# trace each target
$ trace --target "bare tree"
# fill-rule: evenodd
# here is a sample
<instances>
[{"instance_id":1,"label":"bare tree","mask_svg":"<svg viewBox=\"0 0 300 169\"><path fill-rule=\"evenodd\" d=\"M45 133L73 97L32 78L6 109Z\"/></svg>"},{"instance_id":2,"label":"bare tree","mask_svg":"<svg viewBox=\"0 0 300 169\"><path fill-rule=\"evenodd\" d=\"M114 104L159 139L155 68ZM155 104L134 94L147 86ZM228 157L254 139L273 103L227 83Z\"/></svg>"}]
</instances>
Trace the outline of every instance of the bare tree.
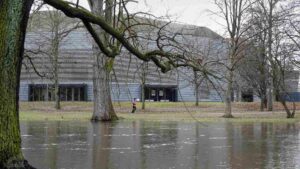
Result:
<instances>
[{"instance_id":1,"label":"bare tree","mask_svg":"<svg viewBox=\"0 0 300 169\"><path fill-rule=\"evenodd\" d=\"M252 0L215 0L215 4L219 7L220 12L219 16L223 18L226 23L226 29L229 36L228 43L229 41L228 52L228 58L226 66L227 70L226 81L227 79L227 88L225 96L225 113L223 117L228 118L233 118L231 106L232 98L232 92L234 77L234 72L238 66L240 61L244 56L243 52L245 47L245 42L249 39L245 39L244 35L248 28L245 24L247 17L249 8L250 8L253 2Z\"/></svg>"},{"instance_id":2,"label":"bare tree","mask_svg":"<svg viewBox=\"0 0 300 169\"><path fill-rule=\"evenodd\" d=\"M296 106L294 101L291 97L289 93L290 92L298 89L298 84L294 84L293 81L295 79L299 79L299 73L296 73L292 64L293 59L294 61L295 54L294 45L291 45L287 40L286 34L280 29L275 29L274 32L274 46L273 52L272 73L272 77L274 86L274 90L275 94L276 95L278 100L283 106L287 114L287 118L294 118L296 109ZM292 110L288 107L287 100L292 101Z\"/></svg>"},{"instance_id":3,"label":"bare tree","mask_svg":"<svg viewBox=\"0 0 300 169\"><path fill-rule=\"evenodd\" d=\"M294 116L294 111L291 112L286 105L286 100L289 96L287 91L290 85L286 83L288 76L286 75L293 71L291 64L294 59L295 53L294 47L290 45L287 34L287 21L291 21L291 16L290 12L293 7L289 6L278 0L270 0L266 1L262 0L256 2L251 9L251 16L249 22L251 29L250 28L247 35L251 37L250 50L252 55L248 57L243 67L250 71L243 73L243 77L251 84L261 98L261 111L264 107L267 99L267 106L268 110L272 110L273 101L275 97L281 102L285 109L289 118Z\"/></svg>"},{"instance_id":4,"label":"bare tree","mask_svg":"<svg viewBox=\"0 0 300 169\"><path fill-rule=\"evenodd\" d=\"M213 35L209 35L209 33L202 30L200 36L196 34L194 35L188 34L182 30L183 35L183 39L182 45L187 49L186 52L189 59L194 60L196 65L202 65L205 69L214 74L214 76L207 75L206 73L195 69L190 69L187 71L181 71L179 72L185 81L188 81L190 85L194 86L195 102L195 106L199 106L200 96L207 97L211 89L215 90L218 93L222 93L223 89L217 84L221 83L222 77L222 68L219 64L223 63L226 56L226 52L224 52L224 47L225 49L227 44L222 37ZM189 31L192 32L196 30L192 29Z\"/></svg>"},{"instance_id":5,"label":"bare tree","mask_svg":"<svg viewBox=\"0 0 300 169\"><path fill-rule=\"evenodd\" d=\"M146 105L145 100L145 91L147 80L147 78L150 72L149 65L149 63L147 62L142 62L141 64L137 65L137 70L135 71L135 75L136 73L138 77L141 85L141 98L142 106L142 110L145 110Z\"/></svg>"},{"instance_id":6,"label":"bare tree","mask_svg":"<svg viewBox=\"0 0 300 169\"><path fill-rule=\"evenodd\" d=\"M238 69L240 77L250 86L261 99L260 110L263 111L267 106L267 99L268 67L267 63L268 59L267 54L267 39L268 35L267 22L266 16L264 15L265 11L261 6L258 0L257 2L252 5L249 14L248 22L249 28L246 33L246 35L251 40L248 42L246 56L244 60L241 63L242 66Z\"/></svg>"},{"instance_id":7,"label":"bare tree","mask_svg":"<svg viewBox=\"0 0 300 169\"><path fill-rule=\"evenodd\" d=\"M60 66L59 62L59 58L61 54L61 44L64 39L73 31L83 26L77 21L68 19L61 11L55 10L47 11L37 11L31 15L28 29L32 33L36 34L43 39L31 39L31 43L37 48L31 49L26 49L24 54L28 55L27 59L32 59L33 64L38 61L37 58L43 59L43 63L45 63L40 70L36 70L45 76L43 78L49 79L53 83L53 87L49 87L50 91L54 90L55 109L61 109L60 101L59 80L59 70ZM53 99L48 97L48 93L46 93L46 100ZM35 56L41 56L39 57L33 57ZM51 65L47 65L48 62Z\"/></svg>"}]
</instances>

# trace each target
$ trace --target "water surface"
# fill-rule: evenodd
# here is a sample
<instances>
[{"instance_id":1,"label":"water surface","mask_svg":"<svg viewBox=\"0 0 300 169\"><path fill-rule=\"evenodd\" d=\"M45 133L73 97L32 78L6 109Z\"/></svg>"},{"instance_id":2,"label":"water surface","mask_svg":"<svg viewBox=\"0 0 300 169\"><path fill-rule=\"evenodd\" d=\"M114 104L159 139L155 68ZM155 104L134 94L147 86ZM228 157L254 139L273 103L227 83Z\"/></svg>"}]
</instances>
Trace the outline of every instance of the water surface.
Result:
<instances>
[{"instance_id":1,"label":"water surface","mask_svg":"<svg viewBox=\"0 0 300 169\"><path fill-rule=\"evenodd\" d=\"M276 168L281 169L296 168L300 168L300 123L285 124L259 123L249 123L245 124L233 123L212 123L205 126L198 123L168 122L147 122L141 121L93 124L89 122L21 122L22 140L22 149L26 159L34 166L40 169L221 169L225 168L240 169L247 169Z\"/></svg>"}]
</instances>

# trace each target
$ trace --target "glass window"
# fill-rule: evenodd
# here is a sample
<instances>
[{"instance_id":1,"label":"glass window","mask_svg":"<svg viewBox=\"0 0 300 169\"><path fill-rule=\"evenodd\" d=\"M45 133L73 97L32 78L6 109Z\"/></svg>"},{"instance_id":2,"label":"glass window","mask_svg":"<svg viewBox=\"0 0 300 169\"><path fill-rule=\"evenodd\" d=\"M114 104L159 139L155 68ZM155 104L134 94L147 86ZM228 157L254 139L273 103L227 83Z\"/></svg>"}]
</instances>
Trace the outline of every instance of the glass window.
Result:
<instances>
[{"instance_id":1,"label":"glass window","mask_svg":"<svg viewBox=\"0 0 300 169\"><path fill-rule=\"evenodd\" d=\"M80 88L74 88L74 101L80 101L80 97L79 92L80 94Z\"/></svg>"},{"instance_id":2,"label":"glass window","mask_svg":"<svg viewBox=\"0 0 300 169\"><path fill-rule=\"evenodd\" d=\"M155 96L156 94L156 90L151 90L151 96Z\"/></svg>"},{"instance_id":3,"label":"glass window","mask_svg":"<svg viewBox=\"0 0 300 169\"><path fill-rule=\"evenodd\" d=\"M80 87L80 90L79 95L80 101L84 101L85 99L85 92L84 87Z\"/></svg>"},{"instance_id":4,"label":"glass window","mask_svg":"<svg viewBox=\"0 0 300 169\"><path fill-rule=\"evenodd\" d=\"M60 92L60 100L62 101L66 101L66 88L65 87L61 87L60 90L59 94Z\"/></svg>"},{"instance_id":5,"label":"glass window","mask_svg":"<svg viewBox=\"0 0 300 169\"><path fill-rule=\"evenodd\" d=\"M67 101L71 101L74 99L72 98L73 94L72 92L74 91L72 89L74 88L69 87L67 88L66 89L66 94L67 96L66 97Z\"/></svg>"},{"instance_id":6,"label":"glass window","mask_svg":"<svg viewBox=\"0 0 300 169\"><path fill-rule=\"evenodd\" d=\"M65 85L59 87L59 92L60 100L63 101L84 101L85 99L85 87L82 85ZM30 85L29 90L29 100L32 101L46 101L46 100L50 101L54 101L55 99L55 91L53 85L48 85L48 90L46 85Z\"/></svg>"},{"instance_id":7,"label":"glass window","mask_svg":"<svg viewBox=\"0 0 300 169\"><path fill-rule=\"evenodd\" d=\"M164 91L162 90L159 91L159 96L162 96L160 97L164 96Z\"/></svg>"}]
</instances>

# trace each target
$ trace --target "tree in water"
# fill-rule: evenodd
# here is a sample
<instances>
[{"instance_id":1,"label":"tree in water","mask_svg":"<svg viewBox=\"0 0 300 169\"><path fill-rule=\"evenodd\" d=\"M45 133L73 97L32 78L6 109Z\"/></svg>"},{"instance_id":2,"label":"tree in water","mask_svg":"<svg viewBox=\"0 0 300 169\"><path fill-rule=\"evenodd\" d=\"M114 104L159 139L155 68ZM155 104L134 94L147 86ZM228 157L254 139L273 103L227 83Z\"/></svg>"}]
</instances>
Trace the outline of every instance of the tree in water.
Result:
<instances>
[{"instance_id":1,"label":"tree in water","mask_svg":"<svg viewBox=\"0 0 300 169\"><path fill-rule=\"evenodd\" d=\"M101 51L96 42L93 45L93 61L94 59L93 68L93 85L94 103L94 107L93 114L91 120L96 122L97 121L108 121L117 120L118 118L116 114L112 103L111 94L111 73L113 68L114 60L118 53L115 53L115 56L112 58L108 57ZM104 17L106 22L111 25L115 28L118 24L121 14L122 10L122 6L119 7L119 11L118 18L115 18L114 9L117 6L116 1L108 0L90 0L89 2L92 12L95 16L99 16ZM120 45L115 42L111 36L104 31L98 26L94 26L93 28L99 39L103 44L106 48L110 48L112 46L116 49L120 48Z\"/></svg>"}]
</instances>

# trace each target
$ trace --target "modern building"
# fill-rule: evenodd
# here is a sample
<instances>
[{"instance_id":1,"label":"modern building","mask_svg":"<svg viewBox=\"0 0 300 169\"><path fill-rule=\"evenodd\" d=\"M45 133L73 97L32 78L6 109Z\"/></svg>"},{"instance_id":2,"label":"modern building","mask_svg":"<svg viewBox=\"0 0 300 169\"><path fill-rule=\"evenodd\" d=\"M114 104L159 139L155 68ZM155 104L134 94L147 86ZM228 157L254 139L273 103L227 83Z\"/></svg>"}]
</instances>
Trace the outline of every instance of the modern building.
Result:
<instances>
[{"instance_id":1,"label":"modern building","mask_svg":"<svg viewBox=\"0 0 300 169\"><path fill-rule=\"evenodd\" d=\"M145 92L145 100L150 101L195 101L195 87L193 81L193 71L186 68L182 68L171 71L165 74L161 73L152 62L144 63L124 50L121 55L116 57L111 83L111 92L113 101L128 101L134 98L141 98L141 86L143 75L146 79ZM79 28L67 34L61 41L59 46L58 69L58 73L60 88L60 96L62 101L93 101L93 40L87 31L83 28ZM49 101L54 100L53 81L53 57L48 53L50 44L49 39L53 36L52 32L44 28L38 28L42 25L30 23L26 37L25 48L31 59L24 59L21 73L20 96L20 101ZM220 57L224 56L224 50L223 38L211 30L205 27L199 27L188 25L174 24L170 24L169 28L173 31L179 30L187 32L184 38L194 45L198 43L196 48L203 55L209 52L212 57ZM207 82L202 84L199 94L200 101L222 101L222 90L219 91Z\"/></svg>"}]
</instances>

